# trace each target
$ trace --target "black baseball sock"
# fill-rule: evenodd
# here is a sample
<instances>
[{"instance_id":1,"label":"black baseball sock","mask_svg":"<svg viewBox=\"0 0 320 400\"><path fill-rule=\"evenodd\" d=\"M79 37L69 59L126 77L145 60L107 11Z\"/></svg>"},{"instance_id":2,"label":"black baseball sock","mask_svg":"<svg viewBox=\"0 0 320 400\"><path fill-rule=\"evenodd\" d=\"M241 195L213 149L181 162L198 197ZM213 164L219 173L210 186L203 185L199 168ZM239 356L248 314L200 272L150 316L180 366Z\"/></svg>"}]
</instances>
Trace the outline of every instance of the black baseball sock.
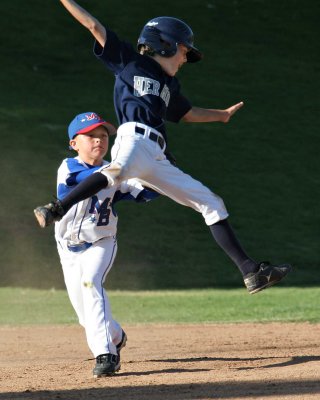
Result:
<instances>
[{"instance_id":1,"label":"black baseball sock","mask_svg":"<svg viewBox=\"0 0 320 400\"><path fill-rule=\"evenodd\" d=\"M102 189L108 187L108 180L106 176L100 172L96 172L91 175L83 181L76 186L68 195L61 200L61 205L65 213L75 204L92 196Z\"/></svg>"},{"instance_id":2,"label":"black baseball sock","mask_svg":"<svg viewBox=\"0 0 320 400\"><path fill-rule=\"evenodd\" d=\"M251 272L256 272L258 268L258 264L250 258L248 256L243 249L241 245L235 235L228 221L226 219L218 222L210 226L209 227L213 236L217 243L233 261L236 264L243 276Z\"/></svg>"}]
</instances>

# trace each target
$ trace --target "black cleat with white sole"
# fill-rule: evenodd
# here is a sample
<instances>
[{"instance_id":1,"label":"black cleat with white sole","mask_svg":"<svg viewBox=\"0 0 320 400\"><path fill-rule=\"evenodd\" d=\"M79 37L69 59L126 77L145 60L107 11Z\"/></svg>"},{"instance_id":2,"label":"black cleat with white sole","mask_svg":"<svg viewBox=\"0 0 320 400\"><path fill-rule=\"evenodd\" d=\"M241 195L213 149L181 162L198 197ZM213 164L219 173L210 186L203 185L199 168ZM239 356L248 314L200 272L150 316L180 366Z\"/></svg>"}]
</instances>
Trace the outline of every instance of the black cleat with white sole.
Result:
<instances>
[{"instance_id":1,"label":"black cleat with white sole","mask_svg":"<svg viewBox=\"0 0 320 400\"><path fill-rule=\"evenodd\" d=\"M260 262L258 271L254 273L250 273L244 276L244 282L250 294L254 294L275 284L281 280L292 270L292 266L289 264L276 265L272 265L268 262Z\"/></svg>"}]
</instances>

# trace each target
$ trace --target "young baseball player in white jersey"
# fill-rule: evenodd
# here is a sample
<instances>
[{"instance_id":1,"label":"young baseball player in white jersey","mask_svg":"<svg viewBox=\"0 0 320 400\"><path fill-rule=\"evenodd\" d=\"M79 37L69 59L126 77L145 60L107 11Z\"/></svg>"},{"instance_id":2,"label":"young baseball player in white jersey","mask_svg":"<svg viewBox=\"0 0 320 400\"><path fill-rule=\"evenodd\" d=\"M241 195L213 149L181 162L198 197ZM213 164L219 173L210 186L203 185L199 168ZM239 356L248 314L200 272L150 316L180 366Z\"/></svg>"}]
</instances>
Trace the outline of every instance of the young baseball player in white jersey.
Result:
<instances>
[{"instance_id":1,"label":"young baseball player in white jersey","mask_svg":"<svg viewBox=\"0 0 320 400\"><path fill-rule=\"evenodd\" d=\"M125 346L127 338L125 333L117 321L113 320L107 293L102 286L111 268L117 252L117 244L116 235L118 218L113 205L121 199L132 199L138 202L148 201L158 196L155 192L144 189L138 181L131 179L103 189L90 198L82 201L70 208L61 220L55 224L55 237L63 271L66 286L70 300L77 314L80 323L85 329L88 345L96 360L96 364L93 371L95 377L111 375L120 369L120 350ZM77 157L64 159L58 170L57 187L57 197L62 200L68 193L84 179L109 164L102 159L108 151L108 137L116 132L115 127L91 111L76 116L69 126L68 132L70 141L70 147L78 153Z\"/></svg>"},{"instance_id":2,"label":"young baseball player in white jersey","mask_svg":"<svg viewBox=\"0 0 320 400\"><path fill-rule=\"evenodd\" d=\"M51 203L46 206L36 208L35 213L40 225L44 227L63 216L71 206L102 189L134 177L139 178L140 182L181 204L192 208L201 213L215 240L240 270L249 293L256 293L280 281L291 269L290 264L274 265L268 262L257 262L247 255L237 239L228 221L228 213L222 199L198 181L183 172L171 163L167 150L167 135L165 121L177 122L228 122L232 115L243 106L242 101L224 110L195 107L182 93L176 74L185 63L193 63L202 59L202 53L193 45L193 32L187 24L177 18L167 17L158 17L147 22L139 37L137 51L128 43L118 38L117 34L103 25L73 0L59 0L73 17L91 32L95 39L94 54L115 75L114 104L120 125L112 152L112 160L111 165L83 181L78 187L61 201Z\"/></svg>"}]
</instances>

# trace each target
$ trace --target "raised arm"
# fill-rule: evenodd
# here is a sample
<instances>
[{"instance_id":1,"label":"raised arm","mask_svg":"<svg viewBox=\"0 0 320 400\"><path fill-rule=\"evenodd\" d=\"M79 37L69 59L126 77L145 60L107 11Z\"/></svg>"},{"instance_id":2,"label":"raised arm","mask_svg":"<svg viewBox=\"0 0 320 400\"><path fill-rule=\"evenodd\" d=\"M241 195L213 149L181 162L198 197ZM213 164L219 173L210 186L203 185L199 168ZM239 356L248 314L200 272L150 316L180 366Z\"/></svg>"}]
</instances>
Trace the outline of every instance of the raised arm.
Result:
<instances>
[{"instance_id":1,"label":"raised arm","mask_svg":"<svg viewBox=\"0 0 320 400\"><path fill-rule=\"evenodd\" d=\"M106 31L103 25L95 18L73 0L59 0L63 5L76 20L81 23L84 27L88 29L100 45L104 48L106 41Z\"/></svg>"},{"instance_id":2,"label":"raised arm","mask_svg":"<svg viewBox=\"0 0 320 400\"><path fill-rule=\"evenodd\" d=\"M185 122L222 122L227 123L235 112L236 112L245 104L242 102L240 102L224 110L216 109L208 109L196 107L191 108L188 113L186 113L182 119Z\"/></svg>"}]
</instances>

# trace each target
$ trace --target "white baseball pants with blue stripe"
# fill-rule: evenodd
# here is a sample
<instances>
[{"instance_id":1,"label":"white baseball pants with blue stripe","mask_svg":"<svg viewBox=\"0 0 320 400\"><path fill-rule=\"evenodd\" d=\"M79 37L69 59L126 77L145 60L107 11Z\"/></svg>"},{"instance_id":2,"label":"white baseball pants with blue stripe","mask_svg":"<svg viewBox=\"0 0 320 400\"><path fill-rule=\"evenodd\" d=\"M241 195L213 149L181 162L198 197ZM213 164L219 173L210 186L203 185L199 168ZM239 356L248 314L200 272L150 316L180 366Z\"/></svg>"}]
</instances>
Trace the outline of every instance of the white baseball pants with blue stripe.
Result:
<instances>
[{"instance_id":1,"label":"white baseball pants with blue stripe","mask_svg":"<svg viewBox=\"0 0 320 400\"><path fill-rule=\"evenodd\" d=\"M111 268L115 258L117 250L117 242L115 237L100 239L89 248L81 252L73 252L68 249L66 241L61 241L57 242L57 246L63 271L66 286L71 303L78 317L80 323L85 329L88 346L95 357L102 354L108 353L117 354L116 346L120 341L122 337L122 329L118 322L113 319L107 294L103 287L103 284Z\"/></svg>"}]
</instances>

